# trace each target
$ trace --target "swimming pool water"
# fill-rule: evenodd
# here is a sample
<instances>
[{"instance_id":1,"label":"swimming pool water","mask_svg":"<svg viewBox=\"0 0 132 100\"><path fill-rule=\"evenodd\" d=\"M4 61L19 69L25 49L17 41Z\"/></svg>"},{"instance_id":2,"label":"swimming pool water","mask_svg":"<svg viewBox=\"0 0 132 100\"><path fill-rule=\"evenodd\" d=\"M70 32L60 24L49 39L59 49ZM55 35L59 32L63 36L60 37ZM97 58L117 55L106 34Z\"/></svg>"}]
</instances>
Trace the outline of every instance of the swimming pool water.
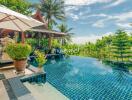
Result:
<instances>
[{"instance_id":1,"label":"swimming pool water","mask_svg":"<svg viewBox=\"0 0 132 100\"><path fill-rule=\"evenodd\" d=\"M66 96L71 100L132 100L132 75L129 74L120 70L116 70L111 68L111 67L104 65L96 59L93 58L83 57L72 56L69 58L58 62L52 61L53 62L43 66L47 74L47 81L51 84L58 90Z\"/></svg>"}]
</instances>

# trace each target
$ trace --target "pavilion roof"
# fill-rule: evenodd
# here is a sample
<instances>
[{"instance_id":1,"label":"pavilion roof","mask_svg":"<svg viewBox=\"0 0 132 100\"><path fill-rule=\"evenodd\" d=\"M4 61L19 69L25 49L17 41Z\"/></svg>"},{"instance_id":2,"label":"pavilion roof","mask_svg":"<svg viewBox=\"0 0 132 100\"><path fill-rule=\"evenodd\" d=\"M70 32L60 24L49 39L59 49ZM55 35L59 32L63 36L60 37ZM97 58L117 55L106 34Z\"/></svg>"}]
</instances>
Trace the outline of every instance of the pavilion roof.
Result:
<instances>
[{"instance_id":1,"label":"pavilion roof","mask_svg":"<svg viewBox=\"0 0 132 100\"><path fill-rule=\"evenodd\" d=\"M43 28L43 26L37 26L39 27L35 27L29 30L36 32L39 32L47 35L51 35L55 37L59 37L67 35L65 34L67 33L58 32L54 30L55 31L48 30Z\"/></svg>"},{"instance_id":2,"label":"pavilion roof","mask_svg":"<svg viewBox=\"0 0 132 100\"><path fill-rule=\"evenodd\" d=\"M45 19L45 16L44 18L39 10L37 10L35 14L34 13L33 18L37 20L42 22L47 23L47 24L40 26L35 27L30 29L31 31L38 32L48 35L48 34L53 36L56 37L60 37L66 35L65 33L54 31L56 30L48 30L48 24Z\"/></svg>"}]
</instances>

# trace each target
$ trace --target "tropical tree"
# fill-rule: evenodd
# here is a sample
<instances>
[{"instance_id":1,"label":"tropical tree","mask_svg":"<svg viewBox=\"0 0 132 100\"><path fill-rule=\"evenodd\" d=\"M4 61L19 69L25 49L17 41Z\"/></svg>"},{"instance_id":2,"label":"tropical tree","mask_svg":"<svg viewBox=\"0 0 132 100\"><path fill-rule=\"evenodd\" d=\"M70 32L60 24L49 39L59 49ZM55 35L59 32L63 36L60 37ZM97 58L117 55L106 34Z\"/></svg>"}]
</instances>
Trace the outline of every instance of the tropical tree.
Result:
<instances>
[{"instance_id":1,"label":"tropical tree","mask_svg":"<svg viewBox=\"0 0 132 100\"><path fill-rule=\"evenodd\" d=\"M65 54L70 55L75 55L79 56L80 54L80 52L79 45L75 44L67 44L63 46L62 47L62 48L65 53Z\"/></svg>"},{"instance_id":2,"label":"tropical tree","mask_svg":"<svg viewBox=\"0 0 132 100\"><path fill-rule=\"evenodd\" d=\"M95 45L96 45L97 55L98 58L101 59L105 57L105 51L104 46L105 48L105 42L103 41L103 37L102 40L100 40L98 39Z\"/></svg>"},{"instance_id":3,"label":"tropical tree","mask_svg":"<svg viewBox=\"0 0 132 100\"><path fill-rule=\"evenodd\" d=\"M64 20L65 19L64 6L64 0L42 0L41 3L41 8L40 9L42 13L45 17L48 23L48 28L51 30L53 27L53 25L57 25L57 20Z\"/></svg>"},{"instance_id":4,"label":"tropical tree","mask_svg":"<svg viewBox=\"0 0 132 100\"><path fill-rule=\"evenodd\" d=\"M108 57L110 61L111 54L111 50L112 38L114 38L110 35L103 38L105 39L104 43L105 41L107 48L108 53L107 51L108 55Z\"/></svg>"},{"instance_id":5,"label":"tropical tree","mask_svg":"<svg viewBox=\"0 0 132 100\"><path fill-rule=\"evenodd\" d=\"M32 14L31 13L30 7L32 5L26 0L0 0L0 4L5 6L13 10L26 15Z\"/></svg>"},{"instance_id":6,"label":"tropical tree","mask_svg":"<svg viewBox=\"0 0 132 100\"><path fill-rule=\"evenodd\" d=\"M67 34L63 37L62 38L62 45L66 44L72 41L71 37L72 37L74 33L69 32L72 31L73 28L67 28L69 27L65 24L63 23L59 25L58 24L58 28L60 32L66 33Z\"/></svg>"},{"instance_id":7,"label":"tropical tree","mask_svg":"<svg viewBox=\"0 0 132 100\"><path fill-rule=\"evenodd\" d=\"M118 61L120 58L123 63L124 59L128 58L132 52L131 53L130 47L130 43L129 38L126 32L121 30L118 30L116 33L116 35L113 41L113 45L112 43L113 47L112 50L113 48L113 53L114 55L117 59Z\"/></svg>"}]
</instances>

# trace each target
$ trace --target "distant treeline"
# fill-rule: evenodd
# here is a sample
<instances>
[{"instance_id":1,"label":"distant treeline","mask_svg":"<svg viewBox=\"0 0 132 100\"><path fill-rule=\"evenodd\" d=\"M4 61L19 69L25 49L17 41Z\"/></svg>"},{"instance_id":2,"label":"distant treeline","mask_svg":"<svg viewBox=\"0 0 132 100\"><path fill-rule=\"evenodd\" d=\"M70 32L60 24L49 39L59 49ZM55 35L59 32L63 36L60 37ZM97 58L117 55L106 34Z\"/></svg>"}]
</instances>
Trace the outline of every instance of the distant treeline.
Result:
<instances>
[{"instance_id":1,"label":"distant treeline","mask_svg":"<svg viewBox=\"0 0 132 100\"><path fill-rule=\"evenodd\" d=\"M93 57L97 58L101 60L111 60L123 62L131 62L132 60L132 34L129 34L128 36L127 32L126 32L122 30L118 30L115 34L103 37L102 38L102 39L97 40L96 43L93 43L89 42L83 45L72 44L68 44L63 46L62 47L67 54L72 55L85 56L89 57Z\"/></svg>"}]
</instances>

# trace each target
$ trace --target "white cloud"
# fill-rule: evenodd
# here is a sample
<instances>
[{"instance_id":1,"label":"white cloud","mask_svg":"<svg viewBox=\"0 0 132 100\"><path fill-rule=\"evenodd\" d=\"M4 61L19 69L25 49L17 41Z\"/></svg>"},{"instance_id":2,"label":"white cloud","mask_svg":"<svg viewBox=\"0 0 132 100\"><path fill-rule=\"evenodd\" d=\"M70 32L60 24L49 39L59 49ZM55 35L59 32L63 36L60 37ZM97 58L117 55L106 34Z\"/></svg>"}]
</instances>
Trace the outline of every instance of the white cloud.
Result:
<instances>
[{"instance_id":1,"label":"white cloud","mask_svg":"<svg viewBox=\"0 0 132 100\"><path fill-rule=\"evenodd\" d=\"M81 37L82 36L77 37L73 37L72 40L73 43L78 44L84 44L88 42L95 43L97 40L103 38L101 37L112 35L116 33L113 32L108 32L100 36L96 35L83 36ZM132 34L132 30L125 30L128 34L128 35Z\"/></svg>"},{"instance_id":2,"label":"white cloud","mask_svg":"<svg viewBox=\"0 0 132 100\"><path fill-rule=\"evenodd\" d=\"M101 13L97 14L90 14L92 15L88 14L83 14L82 19L84 19L92 17L108 17L108 15Z\"/></svg>"},{"instance_id":3,"label":"white cloud","mask_svg":"<svg viewBox=\"0 0 132 100\"><path fill-rule=\"evenodd\" d=\"M74 22L75 21L81 19L82 19L82 17L90 13L91 11L90 7L86 7L88 8L84 11L79 11L79 10L81 6L68 6L65 8L66 16L67 16L72 18ZM77 12L79 13L74 13Z\"/></svg>"},{"instance_id":4,"label":"white cloud","mask_svg":"<svg viewBox=\"0 0 132 100\"><path fill-rule=\"evenodd\" d=\"M65 9L66 12L73 10L76 11L81 7L78 6L66 6Z\"/></svg>"},{"instance_id":5,"label":"white cloud","mask_svg":"<svg viewBox=\"0 0 132 100\"><path fill-rule=\"evenodd\" d=\"M128 12L126 12L118 14L112 15L102 14L104 13L96 14L88 15L87 18L90 17L106 17L104 18L103 19L98 21L99 22L108 21L109 20L113 20L111 19L118 21L116 22L121 22L129 20L127 19L132 19L132 11Z\"/></svg>"},{"instance_id":6,"label":"white cloud","mask_svg":"<svg viewBox=\"0 0 132 100\"><path fill-rule=\"evenodd\" d=\"M90 23L92 22L82 21L80 22L79 23L79 24L84 25L92 24Z\"/></svg>"},{"instance_id":7,"label":"white cloud","mask_svg":"<svg viewBox=\"0 0 132 100\"><path fill-rule=\"evenodd\" d=\"M104 34L101 36L106 36L113 35L115 33L111 32L108 32Z\"/></svg>"},{"instance_id":8,"label":"white cloud","mask_svg":"<svg viewBox=\"0 0 132 100\"><path fill-rule=\"evenodd\" d=\"M132 28L132 25L131 27L130 23L117 23L116 25L120 27L120 28L129 29L127 28Z\"/></svg>"},{"instance_id":9,"label":"white cloud","mask_svg":"<svg viewBox=\"0 0 132 100\"><path fill-rule=\"evenodd\" d=\"M132 34L132 29L128 30L125 30L128 34L129 35L131 36Z\"/></svg>"},{"instance_id":10,"label":"white cloud","mask_svg":"<svg viewBox=\"0 0 132 100\"><path fill-rule=\"evenodd\" d=\"M79 8L75 6L69 6L65 8L66 16L70 17L74 20L72 21L75 21L79 19L79 16L75 14L74 15L74 11L77 11Z\"/></svg>"},{"instance_id":11,"label":"white cloud","mask_svg":"<svg viewBox=\"0 0 132 100\"><path fill-rule=\"evenodd\" d=\"M98 20L91 25L94 27L101 28L105 27L105 22L106 22L111 19L113 19L113 17L112 16L108 16L108 15L104 17L107 17L99 20Z\"/></svg>"},{"instance_id":12,"label":"white cloud","mask_svg":"<svg viewBox=\"0 0 132 100\"><path fill-rule=\"evenodd\" d=\"M85 44L86 42L90 42L95 43L97 39L101 39L101 36L99 36L91 35L91 36L77 37L72 38L73 43L78 44Z\"/></svg>"},{"instance_id":13,"label":"white cloud","mask_svg":"<svg viewBox=\"0 0 132 100\"><path fill-rule=\"evenodd\" d=\"M97 39L100 39L104 36L112 35L113 33L112 32L108 32L108 33L101 35L103 36L92 35L79 37L73 37L72 39L73 43L78 44L85 44L86 42L90 42L95 43Z\"/></svg>"},{"instance_id":14,"label":"white cloud","mask_svg":"<svg viewBox=\"0 0 132 100\"><path fill-rule=\"evenodd\" d=\"M89 5L97 3L106 3L112 1L110 0L65 0L65 4L68 5Z\"/></svg>"},{"instance_id":15,"label":"white cloud","mask_svg":"<svg viewBox=\"0 0 132 100\"><path fill-rule=\"evenodd\" d=\"M84 16L88 15L91 11L91 8L90 7L86 7L88 8L84 11L79 12L79 14L81 17Z\"/></svg>"},{"instance_id":16,"label":"white cloud","mask_svg":"<svg viewBox=\"0 0 132 100\"><path fill-rule=\"evenodd\" d=\"M104 20L99 20L97 21L91 25L94 27L103 28L104 26Z\"/></svg>"},{"instance_id":17,"label":"white cloud","mask_svg":"<svg viewBox=\"0 0 132 100\"><path fill-rule=\"evenodd\" d=\"M112 7L117 6L125 2L125 0L116 0L116 1L104 7L104 8L108 8Z\"/></svg>"},{"instance_id":18,"label":"white cloud","mask_svg":"<svg viewBox=\"0 0 132 100\"><path fill-rule=\"evenodd\" d=\"M117 16L113 16L113 18L118 19L118 21L126 21L128 19L132 18L132 11L130 12L128 12L116 15Z\"/></svg>"},{"instance_id":19,"label":"white cloud","mask_svg":"<svg viewBox=\"0 0 132 100\"><path fill-rule=\"evenodd\" d=\"M115 20L115 25L117 22L117 25L123 28L127 28L125 27L130 28L130 25L124 24L126 25L122 25L119 23L124 22L125 22L129 19L132 19L132 12L126 12L124 13L113 15L100 14L90 15L94 17L95 15L95 17L100 16L104 17L102 16L106 17L105 18L98 20L92 24L92 26L100 28L103 28L105 26L105 22L109 21L110 20Z\"/></svg>"},{"instance_id":20,"label":"white cloud","mask_svg":"<svg viewBox=\"0 0 132 100\"><path fill-rule=\"evenodd\" d=\"M95 14L89 16L93 17L107 17L108 15L101 13L99 14Z\"/></svg>"},{"instance_id":21,"label":"white cloud","mask_svg":"<svg viewBox=\"0 0 132 100\"><path fill-rule=\"evenodd\" d=\"M74 20L72 21L76 21L79 20L79 16L75 14L71 13L68 15Z\"/></svg>"}]
</instances>

